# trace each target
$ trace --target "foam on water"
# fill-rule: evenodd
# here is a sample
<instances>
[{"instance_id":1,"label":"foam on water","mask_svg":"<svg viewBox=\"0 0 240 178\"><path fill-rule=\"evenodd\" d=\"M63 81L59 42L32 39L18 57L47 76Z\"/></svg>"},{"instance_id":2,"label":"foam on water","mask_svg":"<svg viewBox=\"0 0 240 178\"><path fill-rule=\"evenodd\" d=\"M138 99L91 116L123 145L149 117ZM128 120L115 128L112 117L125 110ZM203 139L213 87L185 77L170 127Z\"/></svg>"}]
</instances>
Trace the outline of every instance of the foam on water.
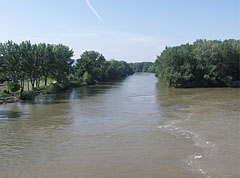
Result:
<instances>
[{"instance_id":1,"label":"foam on water","mask_svg":"<svg viewBox=\"0 0 240 178\"><path fill-rule=\"evenodd\" d=\"M181 120L175 120L167 122L165 125L156 126L162 131L165 132L172 134L178 138L190 139L194 144L195 146L199 147L213 151L215 150L215 144L209 141L207 141L203 139L197 134L190 131L184 129L180 127L178 123L180 123L188 121L188 119L185 119ZM204 156L202 153L196 153L193 155L189 155L189 157L184 162L188 165L190 170L198 173L207 178L211 178L203 168L201 168L201 163Z\"/></svg>"}]
</instances>

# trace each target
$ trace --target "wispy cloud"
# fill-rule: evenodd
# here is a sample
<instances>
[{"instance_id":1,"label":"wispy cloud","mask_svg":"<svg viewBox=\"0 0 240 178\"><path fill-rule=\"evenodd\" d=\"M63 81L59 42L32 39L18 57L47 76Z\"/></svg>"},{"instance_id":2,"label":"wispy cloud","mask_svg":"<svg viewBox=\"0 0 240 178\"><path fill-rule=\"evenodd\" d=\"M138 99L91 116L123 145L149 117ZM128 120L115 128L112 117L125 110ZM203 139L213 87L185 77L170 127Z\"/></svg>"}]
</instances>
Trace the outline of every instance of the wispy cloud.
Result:
<instances>
[{"instance_id":1,"label":"wispy cloud","mask_svg":"<svg viewBox=\"0 0 240 178\"><path fill-rule=\"evenodd\" d=\"M103 20L96 10L94 8L90 2L90 0L86 0L86 2L90 9L97 17L102 23L103 21Z\"/></svg>"}]
</instances>

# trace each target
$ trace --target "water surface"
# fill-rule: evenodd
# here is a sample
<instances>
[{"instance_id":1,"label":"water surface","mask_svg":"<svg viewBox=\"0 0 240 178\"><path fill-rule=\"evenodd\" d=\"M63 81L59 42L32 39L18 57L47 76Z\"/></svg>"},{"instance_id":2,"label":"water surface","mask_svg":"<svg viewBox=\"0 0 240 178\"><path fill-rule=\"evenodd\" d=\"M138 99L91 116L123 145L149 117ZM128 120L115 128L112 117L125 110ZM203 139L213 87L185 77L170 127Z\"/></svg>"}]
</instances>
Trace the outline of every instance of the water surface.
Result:
<instances>
[{"instance_id":1,"label":"water surface","mask_svg":"<svg viewBox=\"0 0 240 178\"><path fill-rule=\"evenodd\" d=\"M33 102L22 102L0 106L0 177L67 177L71 178L76 177L90 178L94 177L103 178L146 178L164 178L168 177L175 178L199 178L203 177L210 178L239 178L239 152L240 148L239 137L239 116L240 112L239 89L226 88L180 89L171 89L160 84L153 74L143 74L139 73L129 77L122 81L101 85L91 86L74 89L65 94L40 96Z\"/></svg>"}]
</instances>

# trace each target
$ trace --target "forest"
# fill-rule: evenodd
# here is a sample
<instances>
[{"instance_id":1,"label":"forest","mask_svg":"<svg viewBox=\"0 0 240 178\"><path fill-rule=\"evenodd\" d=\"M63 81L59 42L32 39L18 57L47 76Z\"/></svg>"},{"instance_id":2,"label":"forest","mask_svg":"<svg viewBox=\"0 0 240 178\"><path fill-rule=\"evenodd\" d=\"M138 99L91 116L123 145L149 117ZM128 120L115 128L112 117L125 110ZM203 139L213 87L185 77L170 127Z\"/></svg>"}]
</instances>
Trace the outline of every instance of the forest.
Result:
<instances>
[{"instance_id":1,"label":"forest","mask_svg":"<svg viewBox=\"0 0 240 178\"><path fill-rule=\"evenodd\" d=\"M186 44L174 47L166 47L164 51L157 57L156 64L156 76L162 81L171 87L239 87L240 73L239 74L240 60L240 40L229 39L231 40L220 41L218 40L198 40L191 44Z\"/></svg>"},{"instance_id":2,"label":"forest","mask_svg":"<svg viewBox=\"0 0 240 178\"><path fill-rule=\"evenodd\" d=\"M95 51L85 51L75 63L73 58L74 52L67 46L60 44L55 45L43 43L33 44L29 41L24 41L20 44L14 43L12 40L4 43L0 43L0 83L7 83L7 90L3 90L5 94L13 93L18 91L22 92L41 88L43 86L47 87L49 80L56 82L51 83L48 89L53 91L63 90L68 88L71 86L77 86L93 84L106 81L118 80L134 73L132 68L126 62L113 60L107 61L103 55Z\"/></svg>"}]
</instances>

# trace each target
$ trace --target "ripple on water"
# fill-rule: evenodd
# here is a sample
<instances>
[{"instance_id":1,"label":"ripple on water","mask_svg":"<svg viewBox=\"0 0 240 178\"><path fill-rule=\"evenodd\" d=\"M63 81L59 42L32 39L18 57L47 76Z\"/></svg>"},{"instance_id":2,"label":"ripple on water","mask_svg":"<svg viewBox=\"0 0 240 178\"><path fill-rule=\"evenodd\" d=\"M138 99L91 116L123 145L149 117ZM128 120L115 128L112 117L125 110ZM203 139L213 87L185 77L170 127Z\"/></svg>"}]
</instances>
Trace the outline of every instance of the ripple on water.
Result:
<instances>
[{"instance_id":1,"label":"ripple on water","mask_svg":"<svg viewBox=\"0 0 240 178\"><path fill-rule=\"evenodd\" d=\"M177 138L182 138L191 140L194 144L195 146L212 151L214 151L216 146L215 145L215 144L209 141L206 141L203 139L197 134L193 132L186 130L181 127L178 126L178 124L184 122L188 120L189 119L184 119L186 120L177 120L166 122L165 125L156 126L163 132L165 132L173 135ZM202 153L196 153L192 155L189 155L187 159L183 161L187 164L187 165L191 171L198 173L207 178L211 178L206 171L202 168L200 163L201 163L204 156Z\"/></svg>"}]
</instances>

